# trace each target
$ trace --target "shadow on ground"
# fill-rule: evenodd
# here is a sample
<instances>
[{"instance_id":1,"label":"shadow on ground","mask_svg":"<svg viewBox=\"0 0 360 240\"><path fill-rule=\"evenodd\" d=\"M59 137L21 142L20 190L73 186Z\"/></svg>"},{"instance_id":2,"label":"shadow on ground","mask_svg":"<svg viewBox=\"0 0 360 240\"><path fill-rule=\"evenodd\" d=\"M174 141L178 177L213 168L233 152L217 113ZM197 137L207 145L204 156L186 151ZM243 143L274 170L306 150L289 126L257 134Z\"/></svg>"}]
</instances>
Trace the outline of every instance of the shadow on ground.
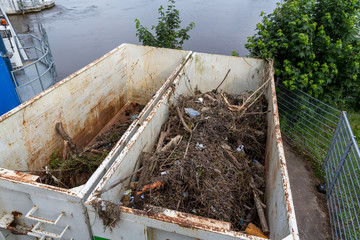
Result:
<instances>
[{"instance_id":1,"label":"shadow on ground","mask_svg":"<svg viewBox=\"0 0 360 240\"><path fill-rule=\"evenodd\" d=\"M301 240L327 239L331 239L331 231L325 198L325 195L318 193L316 187L319 183L319 180L314 177L310 164L293 151L290 145L284 142L284 147L288 170L296 217L300 238Z\"/></svg>"}]
</instances>

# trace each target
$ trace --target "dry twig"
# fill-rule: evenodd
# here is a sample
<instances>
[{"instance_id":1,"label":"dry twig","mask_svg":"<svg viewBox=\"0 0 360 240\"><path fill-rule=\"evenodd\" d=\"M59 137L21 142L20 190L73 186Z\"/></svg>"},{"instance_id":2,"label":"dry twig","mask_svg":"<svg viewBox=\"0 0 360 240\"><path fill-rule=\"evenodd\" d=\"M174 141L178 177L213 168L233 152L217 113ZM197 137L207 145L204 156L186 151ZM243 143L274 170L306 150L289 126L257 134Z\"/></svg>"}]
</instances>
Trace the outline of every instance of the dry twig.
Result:
<instances>
[{"instance_id":1,"label":"dry twig","mask_svg":"<svg viewBox=\"0 0 360 240\"><path fill-rule=\"evenodd\" d=\"M192 134L192 130L189 128L185 122L181 112L179 108L180 107L176 107L177 112L182 124L183 124L184 127L186 131L190 133L191 134Z\"/></svg>"}]
</instances>

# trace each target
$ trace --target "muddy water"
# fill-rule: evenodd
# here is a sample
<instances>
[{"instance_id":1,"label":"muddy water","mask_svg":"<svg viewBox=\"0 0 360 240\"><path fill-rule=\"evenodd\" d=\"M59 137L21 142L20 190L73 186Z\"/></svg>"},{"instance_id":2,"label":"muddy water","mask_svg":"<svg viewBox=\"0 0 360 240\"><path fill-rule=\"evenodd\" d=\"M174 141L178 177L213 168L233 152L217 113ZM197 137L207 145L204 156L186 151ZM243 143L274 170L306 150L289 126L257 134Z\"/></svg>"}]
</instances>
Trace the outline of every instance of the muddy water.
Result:
<instances>
[{"instance_id":1,"label":"muddy water","mask_svg":"<svg viewBox=\"0 0 360 240\"><path fill-rule=\"evenodd\" d=\"M41 23L46 29L54 58L59 80L65 77L98 58L122 43L131 43L138 44L134 19L138 18L143 25L149 27L156 24L158 15L157 10L161 4L167 5L167 1L163 0L104 0L100 1L90 0L56 0L56 7L34 14L11 16L10 20L18 33L37 32L37 24ZM257 23L261 20L259 16L262 10L269 14L280 0L177 0L176 5L179 10L183 26L188 25L192 20L197 25L190 33L191 38L182 46L187 50L230 55L233 50L238 51L242 57L248 53L244 46L248 37L253 34Z\"/></svg>"}]
</instances>

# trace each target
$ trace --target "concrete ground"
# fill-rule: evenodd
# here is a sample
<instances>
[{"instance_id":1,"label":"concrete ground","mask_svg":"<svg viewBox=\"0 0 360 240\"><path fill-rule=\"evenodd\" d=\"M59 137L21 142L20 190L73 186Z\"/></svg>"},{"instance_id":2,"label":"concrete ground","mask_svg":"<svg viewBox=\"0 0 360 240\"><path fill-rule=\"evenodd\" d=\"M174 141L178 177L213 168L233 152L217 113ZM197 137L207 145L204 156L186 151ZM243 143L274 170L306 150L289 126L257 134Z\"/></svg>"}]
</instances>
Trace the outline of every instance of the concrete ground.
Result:
<instances>
[{"instance_id":1,"label":"concrete ground","mask_svg":"<svg viewBox=\"0 0 360 240\"><path fill-rule=\"evenodd\" d=\"M325 199L325 195L318 193L316 188L319 183L317 179L314 178L311 168L307 162L296 154L294 152L288 144L284 140L284 147L289 175L292 194L294 203L295 211L300 238L302 240L310 240L331 239L331 232Z\"/></svg>"}]
</instances>

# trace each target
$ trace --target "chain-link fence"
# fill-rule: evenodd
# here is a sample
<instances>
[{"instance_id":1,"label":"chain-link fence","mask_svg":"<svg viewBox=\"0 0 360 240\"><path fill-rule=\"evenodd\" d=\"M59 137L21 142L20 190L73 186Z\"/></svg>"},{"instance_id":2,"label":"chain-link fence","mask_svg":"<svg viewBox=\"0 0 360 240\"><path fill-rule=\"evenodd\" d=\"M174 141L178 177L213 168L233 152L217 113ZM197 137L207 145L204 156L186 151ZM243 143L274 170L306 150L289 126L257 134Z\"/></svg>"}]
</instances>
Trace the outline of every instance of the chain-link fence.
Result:
<instances>
[{"instance_id":1,"label":"chain-link fence","mask_svg":"<svg viewBox=\"0 0 360 240\"><path fill-rule=\"evenodd\" d=\"M294 144L308 153L318 165L322 167L326 181L326 198L328 206L332 230L333 239L360 239L360 184L359 180L360 176L360 152L345 112L341 112L299 90L291 91L282 86L278 86L278 102L282 133Z\"/></svg>"}]
</instances>

